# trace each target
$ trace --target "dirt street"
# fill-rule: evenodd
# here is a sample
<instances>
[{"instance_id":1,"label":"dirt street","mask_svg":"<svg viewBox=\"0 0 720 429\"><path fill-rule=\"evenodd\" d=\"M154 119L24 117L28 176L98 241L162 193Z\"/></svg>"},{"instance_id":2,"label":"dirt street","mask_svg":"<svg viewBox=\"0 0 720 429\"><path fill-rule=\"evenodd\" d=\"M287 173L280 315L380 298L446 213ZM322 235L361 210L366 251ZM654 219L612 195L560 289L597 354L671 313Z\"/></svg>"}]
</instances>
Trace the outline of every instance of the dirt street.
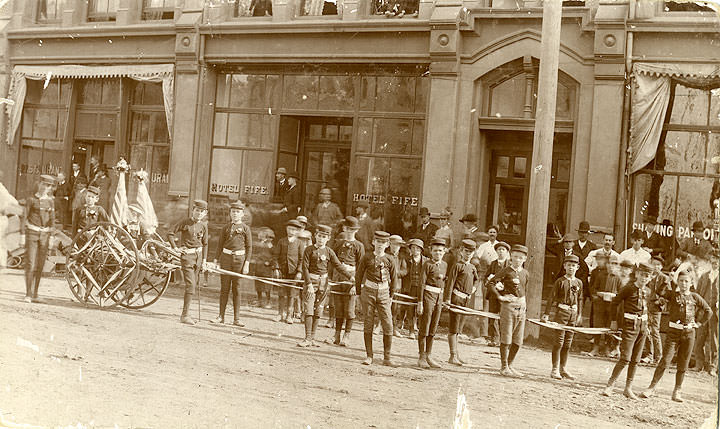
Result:
<instances>
[{"instance_id":1,"label":"dirt street","mask_svg":"<svg viewBox=\"0 0 720 429\"><path fill-rule=\"evenodd\" d=\"M550 351L531 348L521 349L516 366L527 374L524 379L501 378L497 348L462 344L461 351L471 364L461 368L447 365L448 348L443 334L436 343L434 355L443 362L443 370L422 370L416 367L417 345L411 339L394 339L393 351L400 368L359 365L364 356L361 323L357 323L348 348L325 345L307 350L296 347L303 331L301 324L288 325L272 321L276 311L247 306L252 294L248 284L243 301L244 328L211 325L208 320L216 316L219 281L213 277L202 291L202 322L193 327L179 324L178 316L182 304L177 290L169 290L156 305L141 311L91 309L75 303L63 279L44 279L40 288L45 304L24 304L24 282L21 271L0 274L0 410L7 421L50 427L61 426L159 428L363 428L451 428L459 391L466 395L473 427L545 428L580 427L700 427L716 408L716 379L693 372L686 377L684 392L687 402L680 405L670 400L675 370L669 371L659 386L657 399L628 401L621 394L624 377L610 399L599 394L615 361L571 356L570 367L578 378L576 382L550 380ZM648 386L652 369L644 366L637 371L636 391ZM381 336L375 335L376 358L382 352ZM331 336L331 329L319 328L320 340ZM197 316L197 304L193 303L193 316Z\"/></svg>"}]
</instances>

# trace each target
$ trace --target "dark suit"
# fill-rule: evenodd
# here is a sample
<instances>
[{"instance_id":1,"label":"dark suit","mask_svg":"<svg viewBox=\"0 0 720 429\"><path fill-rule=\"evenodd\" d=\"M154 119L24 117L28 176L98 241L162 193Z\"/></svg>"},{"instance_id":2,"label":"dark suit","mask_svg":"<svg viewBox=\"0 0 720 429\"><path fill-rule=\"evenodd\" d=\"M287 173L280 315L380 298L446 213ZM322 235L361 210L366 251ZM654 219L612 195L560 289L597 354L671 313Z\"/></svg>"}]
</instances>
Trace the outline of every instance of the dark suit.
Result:
<instances>
[{"instance_id":1,"label":"dark suit","mask_svg":"<svg viewBox=\"0 0 720 429\"><path fill-rule=\"evenodd\" d=\"M431 222L429 224L423 227L423 225L418 225L416 229L414 234L414 238L418 238L422 240L425 245L423 253L425 256L429 256L429 252L430 248L429 244L432 239L435 235L439 228L439 227Z\"/></svg>"},{"instance_id":2,"label":"dark suit","mask_svg":"<svg viewBox=\"0 0 720 429\"><path fill-rule=\"evenodd\" d=\"M66 179L64 182L58 185L54 195L55 199L55 207L56 219L60 226L61 227L71 224L72 211L70 201L71 188L69 183Z\"/></svg>"},{"instance_id":3,"label":"dark suit","mask_svg":"<svg viewBox=\"0 0 720 429\"><path fill-rule=\"evenodd\" d=\"M285 193L283 197L283 202L284 206L287 210L288 218L293 219L301 213L302 209L301 204L302 206L300 191L299 187L297 185L291 188L287 188Z\"/></svg>"},{"instance_id":4,"label":"dark suit","mask_svg":"<svg viewBox=\"0 0 720 429\"><path fill-rule=\"evenodd\" d=\"M575 242L574 247L573 245L573 250L580 258L583 262L587 258L588 254L592 251L598 249L598 246L588 239L585 243L584 247L580 248L579 242Z\"/></svg>"},{"instance_id":5,"label":"dark suit","mask_svg":"<svg viewBox=\"0 0 720 429\"><path fill-rule=\"evenodd\" d=\"M712 246L710 242L701 238L697 239L693 238L686 238L680 242L680 245L677 251L677 256L684 259L691 255L701 259L709 260L712 250Z\"/></svg>"},{"instance_id":6,"label":"dark suit","mask_svg":"<svg viewBox=\"0 0 720 429\"><path fill-rule=\"evenodd\" d=\"M578 256L579 260L579 266L578 270L576 274L576 278L580 279L583 283L584 295L586 297L591 297L589 286L589 269L587 265L584 260L584 257L574 248L570 250L572 254ZM563 261L565 257L566 253L564 248L562 248L557 255L560 261L560 265L556 274L554 280L561 278L565 275L565 271Z\"/></svg>"},{"instance_id":7,"label":"dark suit","mask_svg":"<svg viewBox=\"0 0 720 429\"><path fill-rule=\"evenodd\" d=\"M70 192L69 196L71 201L74 197L75 193L75 188L78 182L88 183L87 177L80 171L77 176L74 176L72 172L67 179L69 186Z\"/></svg>"}]
</instances>

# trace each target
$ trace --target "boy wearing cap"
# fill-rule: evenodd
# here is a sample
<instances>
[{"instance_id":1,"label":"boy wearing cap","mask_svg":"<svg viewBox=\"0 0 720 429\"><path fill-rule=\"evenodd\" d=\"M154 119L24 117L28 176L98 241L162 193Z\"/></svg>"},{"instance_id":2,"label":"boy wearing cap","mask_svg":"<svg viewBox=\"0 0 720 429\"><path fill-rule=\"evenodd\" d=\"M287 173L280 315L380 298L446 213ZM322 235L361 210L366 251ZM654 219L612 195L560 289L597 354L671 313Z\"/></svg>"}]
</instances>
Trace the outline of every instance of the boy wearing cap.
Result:
<instances>
[{"instance_id":1,"label":"boy wearing cap","mask_svg":"<svg viewBox=\"0 0 720 429\"><path fill-rule=\"evenodd\" d=\"M320 189L319 196L318 195L319 201L312 213L312 219L314 224L322 224L330 226L334 228L343 218L342 212L337 204L331 201L331 190L327 188Z\"/></svg>"},{"instance_id":2,"label":"boy wearing cap","mask_svg":"<svg viewBox=\"0 0 720 429\"><path fill-rule=\"evenodd\" d=\"M395 263L385 251L389 243L390 234L384 231L375 231L373 242L373 253L366 253L358 266L355 278L355 290L351 289L350 293L360 293L363 308L365 312L364 319L364 338L366 358L361 364L370 365L373 361L373 327L374 313L378 313L382 325L383 333L384 357L383 364L392 367L396 366L391 359L391 351L393 328L391 312L391 286L396 281L397 275Z\"/></svg>"},{"instance_id":3,"label":"boy wearing cap","mask_svg":"<svg viewBox=\"0 0 720 429\"><path fill-rule=\"evenodd\" d=\"M258 232L258 239L253 254L253 271L256 276L261 277L274 277L275 273L274 271L275 264L273 254L275 235L274 230L263 226ZM257 298L257 306L260 308L271 309L271 285L256 279L254 282Z\"/></svg>"},{"instance_id":4,"label":"boy wearing cap","mask_svg":"<svg viewBox=\"0 0 720 429\"><path fill-rule=\"evenodd\" d=\"M314 341L315 334L322 309L322 305L328 292L328 270L329 266L351 278L354 274L345 268L339 260L333 250L326 246L330 238L332 228L323 224L317 225L314 245L306 247L302 258L302 267L304 283L302 292L303 310L305 318L305 339L298 344L299 347L317 346Z\"/></svg>"},{"instance_id":5,"label":"boy wearing cap","mask_svg":"<svg viewBox=\"0 0 720 429\"><path fill-rule=\"evenodd\" d=\"M439 323L442 310L442 301L444 294L447 264L443 259L443 255L446 249L445 239L436 237L430 243L431 260L424 260L418 296L418 305L416 309L419 319L418 345L419 353L418 365L422 368L439 368L440 366L431 356L432 348L437 327ZM411 247L423 245L419 239L410 240Z\"/></svg>"},{"instance_id":6,"label":"boy wearing cap","mask_svg":"<svg viewBox=\"0 0 720 429\"><path fill-rule=\"evenodd\" d=\"M191 216L178 222L170 232L168 237L172 247L180 251L181 255L180 261L185 287L183 306L180 321L184 324L193 325L197 322L188 315L192 298L200 279L200 274L206 265L208 241L209 237L207 225L203 220L207 214L208 203L203 200L194 200L192 208Z\"/></svg>"},{"instance_id":7,"label":"boy wearing cap","mask_svg":"<svg viewBox=\"0 0 720 429\"><path fill-rule=\"evenodd\" d=\"M275 262L274 267L279 270L283 279L287 279L302 280L302 257L305 249L305 245L297 236L302 229L302 225L298 220L292 219L287 222L286 229L286 236L281 238L273 249L273 255ZM293 316L291 306L293 301L298 294L296 289L288 287L280 287L278 293L279 321L283 321L289 324L293 323Z\"/></svg>"},{"instance_id":8,"label":"boy wearing cap","mask_svg":"<svg viewBox=\"0 0 720 429\"><path fill-rule=\"evenodd\" d=\"M475 250L476 246L474 241L469 239L464 239L458 255L458 259L448 270L446 287L444 293L444 303L451 304L467 307L469 302L476 290L479 279L476 268L470 261L471 256ZM458 348L458 337L460 325L463 316L455 312L451 311L449 315L449 328L448 341L450 352L449 363L460 366L466 363L460 358Z\"/></svg>"},{"instance_id":9,"label":"boy wearing cap","mask_svg":"<svg viewBox=\"0 0 720 429\"><path fill-rule=\"evenodd\" d=\"M628 399L638 399L632 390L632 386L637 366L641 357L647 331L647 316L648 312L647 301L649 291L647 287L654 271L653 265L643 262L634 269L634 283L624 286L613 299L613 303L618 305L622 304L624 309L621 344L620 345L620 357L613 370L606 387L601 394L605 396L610 396L612 392L612 387L624 368L628 365L628 369L624 394Z\"/></svg>"},{"instance_id":10,"label":"boy wearing cap","mask_svg":"<svg viewBox=\"0 0 720 429\"><path fill-rule=\"evenodd\" d=\"M342 223L342 237L336 241L334 250L340 261L351 276L346 275L336 270L332 270L332 280L336 282L346 282L350 284L337 284L332 287L333 291L338 293L331 295L335 310L335 333L333 344L346 346L350 335L354 319L357 298L355 294L350 294L351 289L354 289L354 284L350 283L358 265L365 253L364 245L358 241L355 236L360 227L357 218L348 215ZM345 325L343 336L343 321Z\"/></svg>"},{"instance_id":11,"label":"boy wearing cap","mask_svg":"<svg viewBox=\"0 0 720 429\"><path fill-rule=\"evenodd\" d=\"M250 261L252 257L252 234L249 226L242 222L245 208L244 204L240 201L235 201L230 204L230 223L223 228L220 237L213 262L216 265L219 260L221 269L248 275L249 271ZM210 322L223 324L230 293L232 291L233 315L233 326L244 326L239 320L240 302L239 277L222 274L220 278L221 282L221 288L219 302L219 316Z\"/></svg>"},{"instance_id":12,"label":"boy wearing cap","mask_svg":"<svg viewBox=\"0 0 720 429\"><path fill-rule=\"evenodd\" d=\"M97 204L100 191L96 186L88 186L85 192L85 205L77 208L73 217L73 224L72 228L73 234L76 234L88 226L97 224L99 222L107 222L109 219L106 210Z\"/></svg>"},{"instance_id":13,"label":"boy wearing cap","mask_svg":"<svg viewBox=\"0 0 720 429\"><path fill-rule=\"evenodd\" d=\"M25 235L25 275L26 291L25 302L38 302L38 291L44 265L48 250L50 236L55 234L55 217L54 200L51 194L55 182L53 177L48 175L42 175L40 181L37 185L37 192L28 198L25 205L25 221L24 225Z\"/></svg>"},{"instance_id":14,"label":"boy wearing cap","mask_svg":"<svg viewBox=\"0 0 720 429\"><path fill-rule=\"evenodd\" d=\"M413 238L408 241L409 250L408 248L409 255L402 258L399 271L401 277L402 289L402 293L411 297L415 298L420 306L420 291L423 281L423 268L427 259L423 254L424 243L419 238ZM407 305L395 304L396 308L396 312L394 326L394 336L400 336L400 328L406 320L409 324L407 329L411 340L416 338L415 328L416 322L416 307Z\"/></svg>"},{"instance_id":15,"label":"boy wearing cap","mask_svg":"<svg viewBox=\"0 0 720 429\"><path fill-rule=\"evenodd\" d=\"M563 264L565 272L563 277L555 281L551 299L542 318L544 322L550 320L560 325L577 326L581 324L583 299L582 292L582 282L575 277L579 264L579 259L577 255L566 256ZM575 380L575 377L565 370L574 334L572 331L554 330L554 342L552 352L552 363L551 378Z\"/></svg>"},{"instance_id":16,"label":"boy wearing cap","mask_svg":"<svg viewBox=\"0 0 720 429\"><path fill-rule=\"evenodd\" d=\"M684 378L691 356L695 339L695 330L707 321L713 311L701 296L690 290L694 280L694 275L686 271L677 272L678 291L666 289L663 295L668 301L668 318L669 322L665 352L654 373L650 386L639 395L644 398L652 397L656 387L663 375L668 365L670 365L677 349L677 369L674 389L672 395L672 400L678 402L684 401L680 394Z\"/></svg>"},{"instance_id":17,"label":"boy wearing cap","mask_svg":"<svg viewBox=\"0 0 720 429\"><path fill-rule=\"evenodd\" d=\"M528 249L523 245L513 245L510 254L510 265L500 270L490 282L489 286L497 296L501 304L499 324L500 332L500 341L501 375L520 377L523 375L512 367L515 358L523 343L526 314L526 293L529 281L529 272L522 267L527 258Z\"/></svg>"},{"instance_id":18,"label":"boy wearing cap","mask_svg":"<svg viewBox=\"0 0 720 429\"><path fill-rule=\"evenodd\" d=\"M396 293L400 292L402 288L402 280L407 273L406 257L400 254L401 247L404 243L403 239L398 235L391 235L389 238L389 245L386 252L391 258L396 267L397 275L396 281L391 286L391 298ZM391 307L392 316L394 321L397 317L399 311L401 311L400 305L394 303ZM393 327L393 335L397 336L401 336L397 325L394 322ZM377 331L380 322L376 319L374 323L375 331ZM413 326L408 330L412 331L415 327Z\"/></svg>"},{"instance_id":19,"label":"boy wearing cap","mask_svg":"<svg viewBox=\"0 0 720 429\"><path fill-rule=\"evenodd\" d=\"M644 239L642 231L636 229L631 234L632 247L620 253L620 260L628 260L636 266L642 263L650 264L651 254L643 248Z\"/></svg>"},{"instance_id":20,"label":"boy wearing cap","mask_svg":"<svg viewBox=\"0 0 720 429\"><path fill-rule=\"evenodd\" d=\"M494 246L494 251L497 255L497 259L491 262L487 272L484 281L486 285L485 290L485 298L488 302L488 311L495 314L499 314L501 307L497 294L489 286L489 282L503 269L509 265L509 261L510 245L504 242L497 242ZM497 319L488 319L488 335L486 338L488 346L495 347L499 345L499 323Z\"/></svg>"},{"instance_id":21,"label":"boy wearing cap","mask_svg":"<svg viewBox=\"0 0 720 429\"><path fill-rule=\"evenodd\" d=\"M661 255L652 256L651 265L655 268L648 286L649 291L648 300L648 327L649 331L647 336L648 352L646 357L641 360L646 363L652 362L657 364L663 355L662 350L662 343L660 331L662 314L664 310L667 301L664 297L666 291L671 289L670 278L663 273L664 260Z\"/></svg>"}]
</instances>

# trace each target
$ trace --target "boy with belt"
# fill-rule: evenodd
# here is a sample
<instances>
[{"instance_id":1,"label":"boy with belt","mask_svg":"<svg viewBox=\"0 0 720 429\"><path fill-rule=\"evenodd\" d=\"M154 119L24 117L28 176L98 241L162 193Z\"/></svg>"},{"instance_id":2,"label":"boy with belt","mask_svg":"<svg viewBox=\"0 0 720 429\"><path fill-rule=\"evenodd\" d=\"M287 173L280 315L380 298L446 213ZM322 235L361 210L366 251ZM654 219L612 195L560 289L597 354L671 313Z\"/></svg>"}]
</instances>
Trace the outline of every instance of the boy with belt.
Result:
<instances>
[{"instance_id":1,"label":"boy with belt","mask_svg":"<svg viewBox=\"0 0 720 429\"><path fill-rule=\"evenodd\" d=\"M230 204L230 223L223 228L213 263L220 261L220 268L226 270L248 275L252 251L252 234L249 226L242 222L245 206L241 201L235 201ZM240 322L239 316L240 304L239 277L222 274L220 278L221 286L218 317L210 322L220 324L224 323L224 318L229 296L232 290L233 313L234 317L233 325L241 327L245 325Z\"/></svg>"},{"instance_id":2,"label":"boy with belt","mask_svg":"<svg viewBox=\"0 0 720 429\"><path fill-rule=\"evenodd\" d=\"M685 270L677 274L678 292L666 288L662 294L668 301L668 318L669 322L665 352L655 371L649 388L639 395L644 398L649 398L654 394L656 386L662 377L667 367L672 361L677 348L677 369L674 389L671 400L678 402L683 402L680 392L693 349L696 329L706 322L712 314L712 310L706 301L698 294L690 291L694 279L692 275Z\"/></svg>"},{"instance_id":3,"label":"boy with belt","mask_svg":"<svg viewBox=\"0 0 720 429\"><path fill-rule=\"evenodd\" d=\"M431 356L434 337L440 318L442 310L442 300L444 293L447 270L447 263L442 259L446 249L446 239L435 237L430 244L430 250L431 260L424 260L418 295L418 305L416 309L419 320L418 345L419 353L418 365L422 368L439 368L440 366ZM422 241L418 239L409 240L411 246L422 246Z\"/></svg>"},{"instance_id":4,"label":"boy with belt","mask_svg":"<svg viewBox=\"0 0 720 429\"><path fill-rule=\"evenodd\" d=\"M280 239L273 250L273 256L275 260L275 267L280 271L282 279L287 279L302 280L302 259L305 248L305 244L297 237L302 227L301 223L297 219L292 219L287 222L286 229L286 236ZM286 287L280 287L278 291L279 321L283 321L289 324L293 324L292 302L298 295L297 289Z\"/></svg>"},{"instance_id":5,"label":"boy with belt","mask_svg":"<svg viewBox=\"0 0 720 429\"><path fill-rule=\"evenodd\" d=\"M355 294L350 295L350 290L354 288L354 284L350 283L351 277L355 274L356 268L365 253L364 245L354 237L360 228L359 221L354 216L347 216L342 223L342 237L336 241L334 250L338 258L348 272L350 276L336 270L332 272L332 279L336 282L346 282L350 284L337 284L333 286L332 290L339 293L331 295L335 310L335 333L333 344L342 346L346 346L352 327L355 316L355 310L357 298ZM342 336L343 321L345 325L345 332Z\"/></svg>"},{"instance_id":6,"label":"boy with belt","mask_svg":"<svg viewBox=\"0 0 720 429\"><path fill-rule=\"evenodd\" d=\"M103 207L96 205L99 199L100 189L95 186L88 186L84 193L85 205L77 208L73 217L73 223L72 228L73 236L87 227L102 222L107 222L109 219L107 213Z\"/></svg>"},{"instance_id":7,"label":"boy with belt","mask_svg":"<svg viewBox=\"0 0 720 429\"><path fill-rule=\"evenodd\" d=\"M169 240L173 248L179 250L181 254L180 262L185 286L184 301L180 320L182 324L195 325L196 321L189 316L189 310L193 295L199 282L202 269L206 266L208 241L209 237L207 225L203 220L207 214L208 203L203 200L194 200L192 208L191 216L182 220L176 224L169 234Z\"/></svg>"},{"instance_id":8,"label":"boy with belt","mask_svg":"<svg viewBox=\"0 0 720 429\"><path fill-rule=\"evenodd\" d=\"M488 268L485 281L486 285L495 277L498 272L509 265L509 261L510 245L504 242L497 242L493 248L498 258L491 262ZM488 318L488 331L487 344L491 347L497 347L499 344L499 320ZM488 301L488 311L499 315L501 306L496 293L487 286L485 289L485 294L484 298Z\"/></svg>"},{"instance_id":9,"label":"boy with belt","mask_svg":"<svg viewBox=\"0 0 720 429\"><path fill-rule=\"evenodd\" d=\"M466 307L475 291L479 278L475 266L469 261L476 248L475 241L468 239L463 239L459 251L458 259L448 270L446 287L444 293L444 302ZM449 363L456 365L461 366L465 363L459 356L458 347L458 337L460 325L463 316L458 313L451 311L449 315L449 328L448 341L450 352Z\"/></svg>"},{"instance_id":10,"label":"boy with belt","mask_svg":"<svg viewBox=\"0 0 720 429\"><path fill-rule=\"evenodd\" d=\"M393 328L392 324L390 287L397 279L396 268L391 256L384 252L388 246L390 234L380 230L374 232L373 245L373 253L365 254L358 266L355 278L355 290L351 289L350 293L360 293L363 308L365 312L364 317L364 341L367 358L361 364L366 365L371 365L373 361L373 322L376 311L380 319L383 331L384 359L382 364L393 367L397 366L391 361L391 351Z\"/></svg>"},{"instance_id":11,"label":"boy with belt","mask_svg":"<svg viewBox=\"0 0 720 429\"><path fill-rule=\"evenodd\" d=\"M51 194L55 182L53 177L48 175L41 175L41 181L37 184L38 192L26 199L25 212L25 253L26 257L25 266L26 294L24 302L38 302L38 289L49 246L49 240L51 235L55 234L55 217L54 200Z\"/></svg>"},{"instance_id":12,"label":"boy with belt","mask_svg":"<svg viewBox=\"0 0 720 429\"><path fill-rule=\"evenodd\" d=\"M661 335L660 331L662 314L665 308L666 299L664 297L665 291L671 289L670 281L669 277L662 273L665 262L661 255L656 255L652 257L650 264L655 268L652 278L648 285L649 292L648 301L648 337L646 341L649 344L647 356L640 361L644 363L658 363L663 355Z\"/></svg>"},{"instance_id":13,"label":"boy with belt","mask_svg":"<svg viewBox=\"0 0 720 429\"><path fill-rule=\"evenodd\" d=\"M647 324L648 316L647 301L648 291L647 286L655 269L648 262L642 262L635 269L635 278L634 282L623 287L613 299L614 304L623 304L624 312L620 350L620 356L607 383L607 387L601 392L605 396L610 396L615 382L624 368L628 366L627 376L624 394L628 399L638 399L632 390L632 385L637 365L640 360L648 328Z\"/></svg>"},{"instance_id":14,"label":"boy with belt","mask_svg":"<svg viewBox=\"0 0 720 429\"><path fill-rule=\"evenodd\" d=\"M581 321L583 298L583 283L574 276L579 267L579 257L573 254L565 257L563 267L565 272L564 276L555 281L551 299L543 317L543 321L551 320L556 323L569 326L579 326ZM575 377L565 370L574 334L572 331L554 330L554 342L552 352L552 365L551 378L575 380Z\"/></svg>"},{"instance_id":15,"label":"boy with belt","mask_svg":"<svg viewBox=\"0 0 720 429\"><path fill-rule=\"evenodd\" d=\"M334 251L327 246L332 230L330 226L320 224L316 226L315 244L305 248L302 261L302 269L304 282L302 294L303 308L305 320L305 339L298 344L299 347L319 346L314 341L315 334L322 309L322 304L327 296L328 288L328 269L330 265L348 277L352 277L353 273L342 265Z\"/></svg>"},{"instance_id":16,"label":"boy with belt","mask_svg":"<svg viewBox=\"0 0 720 429\"><path fill-rule=\"evenodd\" d=\"M400 270L402 289L402 293L417 299L418 305L421 304L419 290L423 282L422 276L425 262L429 259L423 255L423 249L424 243L419 239L415 238L408 241L409 251L409 256L401 258L401 265ZM415 328L417 307L407 306L409 305L394 304L397 306L394 327L394 332L395 336L400 336L399 329L406 320L409 324L408 331L411 339L415 339Z\"/></svg>"},{"instance_id":17,"label":"boy with belt","mask_svg":"<svg viewBox=\"0 0 720 429\"><path fill-rule=\"evenodd\" d=\"M526 315L526 293L529 281L529 272L522 267L527 258L527 246L515 244L511 247L510 260L510 265L500 270L490 282L489 286L496 293L501 304L499 324L500 332L500 341L501 375L512 377L522 377L521 373L512 367L515 358L524 341L524 330Z\"/></svg>"}]
</instances>

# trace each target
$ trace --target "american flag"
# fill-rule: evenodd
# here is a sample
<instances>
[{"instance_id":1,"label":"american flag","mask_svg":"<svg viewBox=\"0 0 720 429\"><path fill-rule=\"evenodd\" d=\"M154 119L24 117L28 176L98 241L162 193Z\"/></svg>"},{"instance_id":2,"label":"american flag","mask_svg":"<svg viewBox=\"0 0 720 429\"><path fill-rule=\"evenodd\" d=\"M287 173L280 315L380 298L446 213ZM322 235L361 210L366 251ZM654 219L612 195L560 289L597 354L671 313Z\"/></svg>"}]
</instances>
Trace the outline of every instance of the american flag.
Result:
<instances>
[{"instance_id":1,"label":"american flag","mask_svg":"<svg viewBox=\"0 0 720 429\"><path fill-rule=\"evenodd\" d=\"M123 226L127 223L127 213L128 207L125 182L125 172L119 172L119 177L110 216L110 220L114 225Z\"/></svg>"}]
</instances>

